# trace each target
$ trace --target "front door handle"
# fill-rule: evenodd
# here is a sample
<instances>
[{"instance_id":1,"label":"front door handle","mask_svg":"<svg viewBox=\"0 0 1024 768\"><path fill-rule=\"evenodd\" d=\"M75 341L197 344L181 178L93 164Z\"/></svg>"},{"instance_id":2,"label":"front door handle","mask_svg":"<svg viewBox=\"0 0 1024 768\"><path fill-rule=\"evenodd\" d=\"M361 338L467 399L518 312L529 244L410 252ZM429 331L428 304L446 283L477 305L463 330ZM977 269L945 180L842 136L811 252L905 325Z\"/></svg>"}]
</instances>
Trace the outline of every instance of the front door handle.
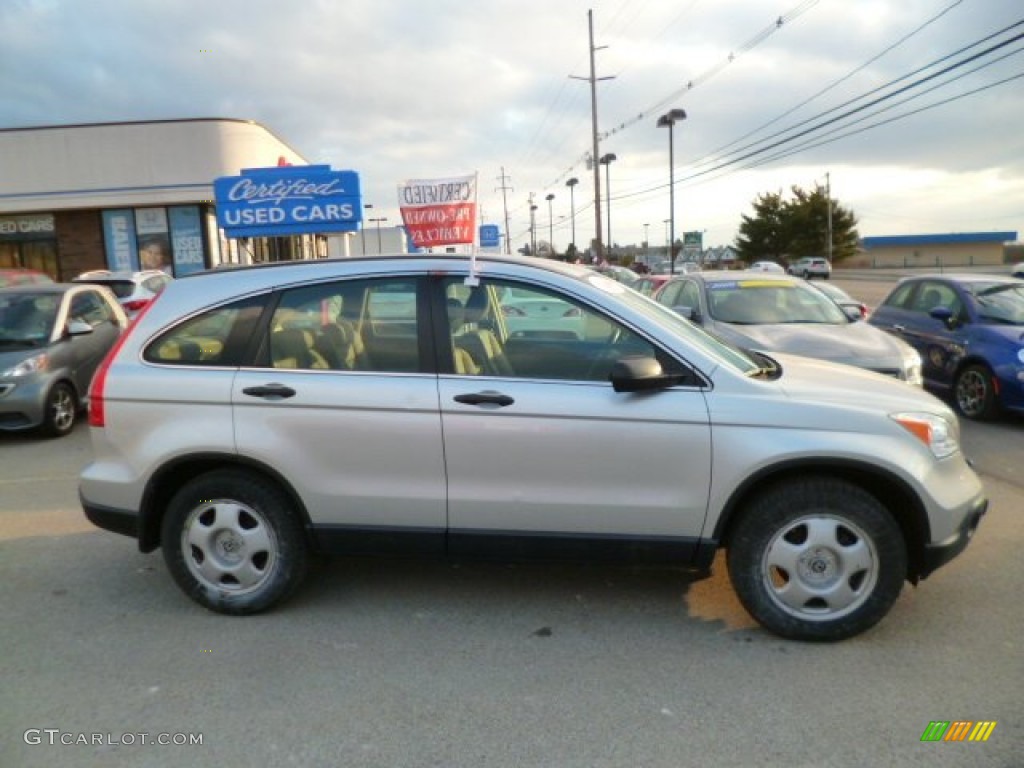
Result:
<instances>
[{"instance_id":1,"label":"front door handle","mask_svg":"<svg viewBox=\"0 0 1024 768\"><path fill-rule=\"evenodd\" d=\"M903 333L905 330L905 326L904 326L900 324L893 324L892 326L892 330L898 333Z\"/></svg>"},{"instance_id":2,"label":"front door handle","mask_svg":"<svg viewBox=\"0 0 1024 768\"><path fill-rule=\"evenodd\" d=\"M285 399L290 398L296 395L296 391L290 387L280 384L273 383L268 385L248 387L242 390L243 394L266 399Z\"/></svg>"},{"instance_id":3,"label":"front door handle","mask_svg":"<svg viewBox=\"0 0 1024 768\"><path fill-rule=\"evenodd\" d=\"M462 394L454 396L455 401L461 403L471 405L493 404L502 407L508 406L514 403L514 399L507 395L494 391L482 391L484 392Z\"/></svg>"}]
</instances>

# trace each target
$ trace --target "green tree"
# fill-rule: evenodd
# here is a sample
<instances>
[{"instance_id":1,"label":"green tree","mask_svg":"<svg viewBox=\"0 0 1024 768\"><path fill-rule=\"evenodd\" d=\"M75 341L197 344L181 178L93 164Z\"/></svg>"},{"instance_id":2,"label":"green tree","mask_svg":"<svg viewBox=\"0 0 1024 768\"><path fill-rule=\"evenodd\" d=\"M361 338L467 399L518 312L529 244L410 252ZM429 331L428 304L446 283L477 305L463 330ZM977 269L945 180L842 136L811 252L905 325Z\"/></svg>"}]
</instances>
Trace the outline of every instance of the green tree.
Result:
<instances>
[{"instance_id":1,"label":"green tree","mask_svg":"<svg viewBox=\"0 0 1024 768\"><path fill-rule=\"evenodd\" d=\"M762 193L753 202L754 216L743 215L738 235L734 244L739 259L749 264L755 261L765 259L781 260L788 251L790 236L786 227L786 206L781 193Z\"/></svg>"},{"instance_id":2,"label":"green tree","mask_svg":"<svg viewBox=\"0 0 1024 768\"><path fill-rule=\"evenodd\" d=\"M735 247L741 260L748 263L761 259L771 259L781 262L807 256L828 255L829 207L831 203L832 261L839 262L856 254L860 237L856 228L857 220L852 211L829 199L824 187L817 185L809 192L797 186L791 187L792 199L784 200L781 193L760 195L753 203L754 216L743 216Z\"/></svg>"}]
</instances>

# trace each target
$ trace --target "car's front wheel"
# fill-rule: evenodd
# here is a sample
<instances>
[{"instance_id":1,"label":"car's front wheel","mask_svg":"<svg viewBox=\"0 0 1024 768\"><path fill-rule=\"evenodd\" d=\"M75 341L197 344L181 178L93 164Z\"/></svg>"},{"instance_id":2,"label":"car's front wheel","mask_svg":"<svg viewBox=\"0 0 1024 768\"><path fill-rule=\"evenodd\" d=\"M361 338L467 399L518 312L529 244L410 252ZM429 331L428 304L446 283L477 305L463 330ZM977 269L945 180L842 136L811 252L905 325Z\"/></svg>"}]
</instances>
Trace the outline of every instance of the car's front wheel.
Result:
<instances>
[{"instance_id":1,"label":"car's front wheel","mask_svg":"<svg viewBox=\"0 0 1024 768\"><path fill-rule=\"evenodd\" d=\"M307 570L308 552L302 526L292 502L278 486L259 476L238 470L217 470L198 477L185 484L172 498L162 523L162 549L169 569L179 587L194 600L213 611L236 615L252 614L269 608L287 598L300 584Z\"/></svg>"},{"instance_id":2,"label":"car's front wheel","mask_svg":"<svg viewBox=\"0 0 1024 768\"><path fill-rule=\"evenodd\" d=\"M999 407L995 384L992 372L983 365L970 365L963 369L957 376L954 388L956 405L960 412L967 418L981 420L987 420L995 417L999 411Z\"/></svg>"},{"instance_id":3,"label":"car's front wheel","mask_svg":"<svg viewBox=\"0 0 1024 768\"><path fill-rule=\"evenodd\" d=\"M64 382L57 382L50 390L46 398L44 418L42 425L42 432L48 437L61 437L70 433L74 427L77 419L78 407L78 401L74 391L70 385Z\"/></svg>"},{"instance_id":4,"label":"car's front wheel","mask_svg":"<svg viewBox=\"0 0 1024 768\"><path fill-rule=\"evenodd\" d=\"M727 560L730 578L743 605L766 629L793 640L836 641L856 635L873 626L885 616L898 596L907 572L907 554L900 527L880 502L860 487L839 479L823 477L783 482L759 493L746 507L729 536Z\"/></svg>"}]
</instances>

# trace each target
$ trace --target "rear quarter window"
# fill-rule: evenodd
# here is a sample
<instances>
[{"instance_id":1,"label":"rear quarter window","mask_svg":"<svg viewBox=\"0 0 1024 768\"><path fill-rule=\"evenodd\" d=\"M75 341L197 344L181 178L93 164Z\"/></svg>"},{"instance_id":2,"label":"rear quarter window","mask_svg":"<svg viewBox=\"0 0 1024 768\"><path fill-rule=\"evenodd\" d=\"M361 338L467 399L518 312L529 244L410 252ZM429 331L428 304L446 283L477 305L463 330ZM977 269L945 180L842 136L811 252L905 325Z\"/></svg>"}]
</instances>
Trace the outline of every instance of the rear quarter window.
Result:
<instances>
[{"instance_id":1,"label":"rear quarter window","mask_svg":"<svg viewBox=\"0 0 1024 768\"><path fill-rule=\"evenodd\" d=\"M146 347L142 357L148 362L169 365L240 366L247 355L253 333L265 302L265 296L244 300L210 310L186 320L160 335Z\"/></svg>"}]
</instances>

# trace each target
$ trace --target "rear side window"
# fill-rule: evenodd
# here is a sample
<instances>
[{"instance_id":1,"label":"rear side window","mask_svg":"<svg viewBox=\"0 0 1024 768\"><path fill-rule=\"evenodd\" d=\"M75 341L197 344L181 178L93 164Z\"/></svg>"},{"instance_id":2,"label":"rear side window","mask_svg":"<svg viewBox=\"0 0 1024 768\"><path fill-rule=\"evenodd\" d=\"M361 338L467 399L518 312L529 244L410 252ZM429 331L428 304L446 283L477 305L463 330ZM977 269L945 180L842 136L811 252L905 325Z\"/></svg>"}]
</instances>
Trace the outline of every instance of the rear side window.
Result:
<instances>
[{"instance_id":1,"label":"rear side window","mask_svg":"<svg viewBox=\"0 0 1024 768\"><path fill-rule=\"evenodd\" d=\"M143 357L148 362L173 365L240 366L267 297L254 297L210 310L187 320L162 334L146 348Z\"/></svg>"},{"instance_id":2,"label":"rear side window","mask_svg":"<svg viewBox=\"0 0 1024 768\"><path fill-rule=\"evenodd\" d=\"M260 354L261 362L275 368L293 369L401 373L419 372L421 368L420 341L417 322L419 283L414 277L387 277L383 278L351 280L304 286L283 291L271 317L265 347Z\"/></svg>"},{"instance_id":3,"label":"rear side window","mask_svg":"<svg viewBox=\"0 0 1024 768\"><path fill-rule=\"evenodd\" d=\"M889 297L884 303L885 306L901 309L911 309L910 300L914 291L915 283L909 282L898 287Z\"/></svg>"}]
</instances>

